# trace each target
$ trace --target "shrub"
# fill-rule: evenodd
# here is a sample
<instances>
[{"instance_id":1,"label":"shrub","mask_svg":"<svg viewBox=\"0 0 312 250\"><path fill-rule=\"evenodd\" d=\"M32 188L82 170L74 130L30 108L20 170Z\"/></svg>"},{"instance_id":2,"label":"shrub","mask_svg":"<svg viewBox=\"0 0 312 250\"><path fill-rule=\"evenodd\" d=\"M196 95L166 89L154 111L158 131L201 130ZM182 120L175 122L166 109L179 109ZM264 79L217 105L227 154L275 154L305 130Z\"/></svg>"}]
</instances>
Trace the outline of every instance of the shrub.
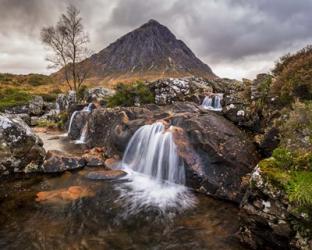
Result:
<instances>
[{"instance_id":1,"label":"shrub","mask_svg":"<svg viewBox=\"0 0 312 250\"><path fill-rule=\"evenodd\" d=\"M137 83L129 84L125 84L121 83L117 84L116 89L115 87L116 92L114 96L110 97L108 100L108 105L109 107L122 106L132 106L136 104L138 102L141 104L152 103L154 100L154 96L147 86L144 83L140 82L135 82Z\"/></svg>"},{"instance_id":2,"label":"shrub","mask_svg":"<svg viewBox=\"0 0 312 250\"><path fill-rule=\"evenodd\" d=\"M303 49L292 55L288 54L284 56L276 63L275 67L272 72L273 72L275 79L272 85L272 91L275 95L279 97L278 99L282 105L289 105L296 98L303 100L308 100L312 99L312 46L310 45Z\"/></svg>"}]
</instances>

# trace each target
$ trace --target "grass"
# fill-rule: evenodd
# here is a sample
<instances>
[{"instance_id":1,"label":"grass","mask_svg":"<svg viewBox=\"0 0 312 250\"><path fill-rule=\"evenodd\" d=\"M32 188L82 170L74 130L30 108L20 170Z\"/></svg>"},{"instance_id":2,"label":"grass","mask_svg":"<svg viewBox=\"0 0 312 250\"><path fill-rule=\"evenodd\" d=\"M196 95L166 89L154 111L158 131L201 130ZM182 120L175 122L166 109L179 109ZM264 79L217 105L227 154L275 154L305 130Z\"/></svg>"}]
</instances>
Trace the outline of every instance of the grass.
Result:
<instances>
[{"instance_id":1,"label":"grass","mask_svg":"<svg viewBox=\"0 0 312 250\"><path fill-rule=\"evenodd\" d=\"M259 164L260 169L264 174L268 181L285 191L290 201L300 207L308 207L312 208L312 174L311 170L312 162L312 152L308 153L302 154L295 152L291 152L284 148L278 148L273 151L272 157L262 160Z\"/></svg>"},{"instance_id":2,"label":"grass","mask_svg":"<svg viewBox=\"0 0 312 250\"><path fill-rule=\"evenodd\" d=\"M28 103L32 97L32 95L24 91L14 88L9 88L5 89L0 89L0 111L4 111L5 109L17 106L24 105Z\"/></svg>"}]
</instances>

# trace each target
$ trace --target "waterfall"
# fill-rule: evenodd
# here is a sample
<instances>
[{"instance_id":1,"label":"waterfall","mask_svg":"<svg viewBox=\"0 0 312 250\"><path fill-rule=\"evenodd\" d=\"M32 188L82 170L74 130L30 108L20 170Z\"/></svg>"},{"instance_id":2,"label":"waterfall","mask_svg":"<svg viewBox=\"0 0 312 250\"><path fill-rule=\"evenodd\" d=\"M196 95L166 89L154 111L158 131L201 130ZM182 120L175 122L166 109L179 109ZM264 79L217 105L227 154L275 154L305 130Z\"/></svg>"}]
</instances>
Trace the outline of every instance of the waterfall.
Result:
<instances>
[{"instance_id":1,"label":"waterfall","mask_svg":"<svg viewBox=\"0 0 312 250\"><path fill-rule=\"evenodd\" d=\"M158 180L165 180L174 183L183 185L185 182L185 172L183 162L181 158L178 155L176 146L174 142L172 133L170 129L166 131L165 127L162 122L157 122L151 125L146 125L137 130L129 142L122 161L123 165L128 167L133 170L152 177Z\"/></svg>"},{"instance_id":2,"label":"waterfall","mask_svg":"<svg viewBox=\"0 0 312 250\"><path fill-rule=\"evenodd\" d=\"M202 106L204 109L216 111L222 111L222 104L221 106L222 95L220 94L215 94L217 95L207 96L205 97L203 101Z\"/></svg>"},{"instance_id":3,"label":"waterfall","mask_svg":"<svg viewBox=\"0 0 312 250\"><path fill-rule=\"evenodd\" d=\"M122 160L122 166L128 174L126 177L128 181L117 187L120 193L120 197L116 200L125 206L125 212L121 215L126 218L129 216L141 213L145 211L154 211L153 214L168 219L172 218L177 214L185 210L193 208L197 202L196 198L185 185L185 170L183 161L179 156L173 138L172 128L166 129L164 123L158 122L151 125L146 125L137 130L129 142Z\"/></svg>"},{"instance_id":4,"label":"waterfall","mask_svg":"<svg viewBox=\"0 0 312 250\"><path fill-rule=\"evenodd\" d=\"M86 138L87 137L88 123L86 123L82 130L81 135L79 139L75 141L75 144L85 144Z\"/></svg>"}]
</instances>

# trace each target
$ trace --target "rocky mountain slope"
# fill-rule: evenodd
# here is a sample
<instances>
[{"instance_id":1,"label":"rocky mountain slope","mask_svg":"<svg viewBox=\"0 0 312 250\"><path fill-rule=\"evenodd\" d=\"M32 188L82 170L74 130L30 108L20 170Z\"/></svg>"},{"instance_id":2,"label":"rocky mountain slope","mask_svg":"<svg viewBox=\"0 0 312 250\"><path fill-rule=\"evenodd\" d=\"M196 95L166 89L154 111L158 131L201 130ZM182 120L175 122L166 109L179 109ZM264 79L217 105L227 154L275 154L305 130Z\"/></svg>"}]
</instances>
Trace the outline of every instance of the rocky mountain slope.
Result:
<instances>
[{"instance_id":1,"label":"rocky mountain slope","mask_svg":"<svg viewBox=\"0 0 312 250\"><path fill-rule=\"evenodd\" d=\"M86 65L92 65L89 75L93 81L102 82L130 81L137 80L153 80L166 77L198 76L210 79L216 78L210 67L197 58L191 50L186 45L183 41L177 40L174 34L166 27L154 20L150 20L139 28L125 35L98 53L93 55L82 63Z\"/></svg>"}]
</instances>

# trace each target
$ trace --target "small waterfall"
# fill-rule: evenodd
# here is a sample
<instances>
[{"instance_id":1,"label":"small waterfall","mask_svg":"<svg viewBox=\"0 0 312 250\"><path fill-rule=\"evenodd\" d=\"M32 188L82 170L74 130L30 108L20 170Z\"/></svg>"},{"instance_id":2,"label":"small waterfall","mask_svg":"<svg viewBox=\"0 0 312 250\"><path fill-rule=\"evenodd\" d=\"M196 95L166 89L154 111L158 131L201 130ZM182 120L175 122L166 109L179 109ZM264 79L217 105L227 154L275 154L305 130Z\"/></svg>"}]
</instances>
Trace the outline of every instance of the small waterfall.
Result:
<instances>
[{"instance_id":1,"label":"small waterfall","mask_svg":"<svg viewBox=\"0 0 312 250\"><path fill-rule=\"evenodd\" d=\"M159 121L151 125L146 125L137 130L129 142L122 161L122 166L128 174L126 177L129 181L116 188L121 192L118 201L125 205L125 213L121 215L126 218L133 215L148 211L153 211L153 214L165 219L171 219L177 214L194 207L197 202L196 198L185 185L185 170L183 160L179 157L176 146L173 139L173 133L170 127L167 131L164 124Z\"/></svg>"},{"instance_id":2,"label":"small waterfall","mask_svg":"<svg viewBox=\"0 0 312 250\"><path fill-rule=\"evenodd\" d=\"M79 139L75 141L75 144L85 144L85 143L87 136L88 127L88 123L86 123L82 130L81 135Z\"/></svg>"},{"instance_id":3,"label":"small waterfall","mask_svg":"<svg viewBox=\"0 0 312 250\"><path fill-rule=\"evenodd\" d=\"M203 101L202 106L204 109L216 111L222 111L222 104L221 106L222 95L218 94L215 95L207 96L206 96Z\"/></svg>"},{"instance_id":4,"label":"small waterfall","mask_svg":"<svg viewBox=\"0 0 312 250\"><path fill-rule=\"evenodd\" d=\"M183 185L185 182L185 172L183 162L181 158L178 155L176 146L173 140L172 132L165 130L164 124L160 122L157 122L151 125L146 125L137 130L129 142L122 161L123 165L127 166L133 170L152 177L158 180L165 180L174 183Z\"/></svg>"},{"instance_id":5,"label":"small waterfall","mask_svg":"<svg viewBox=\"0 0 312 250\"><path fill-rule=\"evenodd\" d=\"M89 103L88 106L84 107L81 111L74 111L71 116L69 124L68 130L66 134L64 134L64 136L68 136L68 133L69 135L72 127L72 124L74 119L77 114L77 113L82 112L90 112L88 113L92 112L92 107L93 103ZM81 136L83 135L84 129L85 128L83 128ZM81 141L79 140L81 139L77 140L77 141Z\"/></svg>"}]
</instances>

